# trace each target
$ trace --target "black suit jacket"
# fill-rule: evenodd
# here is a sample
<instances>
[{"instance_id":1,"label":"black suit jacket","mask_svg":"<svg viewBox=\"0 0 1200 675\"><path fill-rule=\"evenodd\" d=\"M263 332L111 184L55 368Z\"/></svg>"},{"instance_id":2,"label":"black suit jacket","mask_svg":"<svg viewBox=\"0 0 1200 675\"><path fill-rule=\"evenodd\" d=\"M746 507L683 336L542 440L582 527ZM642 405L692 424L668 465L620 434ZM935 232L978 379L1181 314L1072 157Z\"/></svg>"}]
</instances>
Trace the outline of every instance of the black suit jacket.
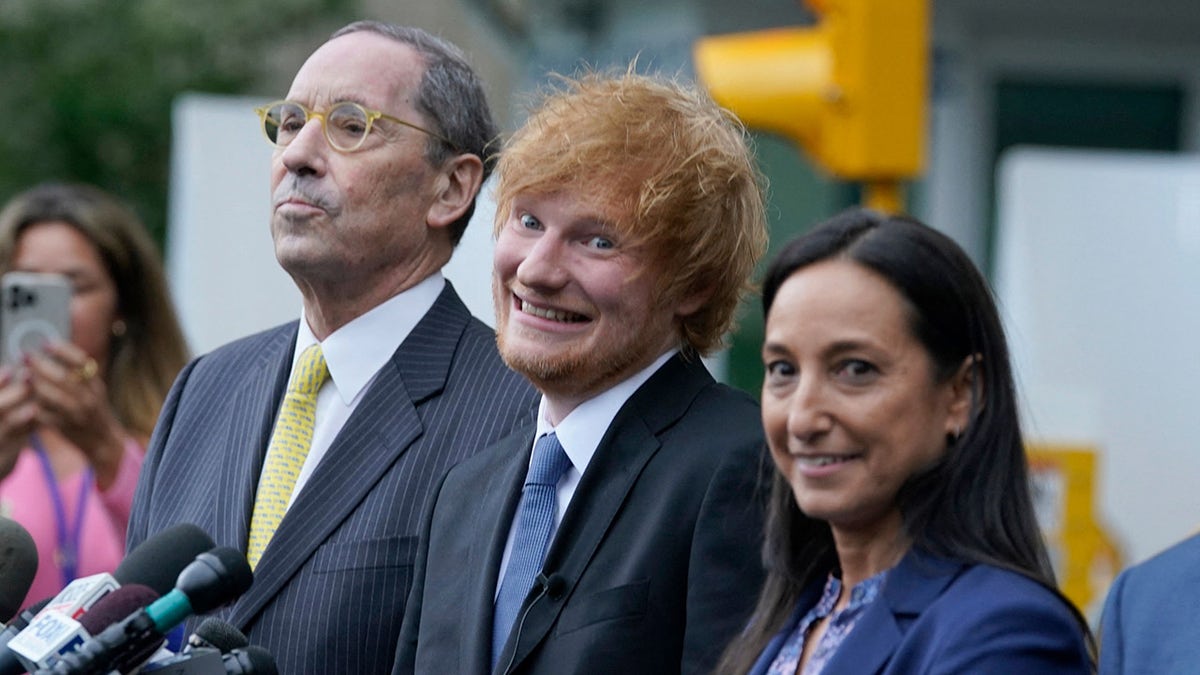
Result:
<instances>
[{"instance_id":1,"label":"black suit jacket","mask_svg":"<svg viewBox=\"0 0 1200 675\"><path fill-rule=\"evenodd\" d=\"M496 353L493 331L472 317L448 283L442 294L380 372L291 507L257 566L253 586L235 604L216 613L274 654L281 673L377 673L389 670L410 584L422 503L448 467L533 417L537 396L524 379L507 369ZM207 531L218 544L245 551L252 506L265 451L290 370L297 330L294 322L225 346L192 362L181 373L166 402L145 459L129 527L128 548L134 547L156 532L179 522L192 522Z\"/></svg>"},{"instance_id":2,"label":"black suit jacket","mask_svg":"<svg viewBox=\"0 0 1200 675\"><path fill-rule=\"evenodd\" d=\"M728 641L742 628L759 591L764 447L758 405L747 395L715 382L702 365L677 356L666 363L622 407L604 436L567 509L544 564L545 583L530 592L496 671L527 673L708 673ZM535 426L529 425L450 471L429 504L394 673L485 673L489 672L493 608L499 565L528 464Z\"/></svg>"}]
</instances>

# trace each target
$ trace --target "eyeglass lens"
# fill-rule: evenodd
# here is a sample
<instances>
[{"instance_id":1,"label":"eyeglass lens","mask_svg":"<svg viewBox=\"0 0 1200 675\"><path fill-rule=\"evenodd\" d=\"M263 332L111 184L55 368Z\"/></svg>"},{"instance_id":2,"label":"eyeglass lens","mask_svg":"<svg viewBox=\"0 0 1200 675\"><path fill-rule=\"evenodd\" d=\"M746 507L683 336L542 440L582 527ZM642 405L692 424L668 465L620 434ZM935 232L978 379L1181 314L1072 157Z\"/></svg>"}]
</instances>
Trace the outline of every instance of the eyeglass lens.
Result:
<instances>
[{"instance_id":1,"label":"eyeglass lens","mask_svg":"<svg viewBox=\"0 0 1200 675\"><path fill-rule=\"evenodd\" d=\"M324 131L331 145L340 150L353 150L360 146L369 130L370 122L365 111L358 105L347 102L342 102L323 115ZM286 146L297 136L309 118L309 114L297 104L284 102L273 105L263 117L264 127L267 136L275 145Z\"/></svg>"}]
</instances>

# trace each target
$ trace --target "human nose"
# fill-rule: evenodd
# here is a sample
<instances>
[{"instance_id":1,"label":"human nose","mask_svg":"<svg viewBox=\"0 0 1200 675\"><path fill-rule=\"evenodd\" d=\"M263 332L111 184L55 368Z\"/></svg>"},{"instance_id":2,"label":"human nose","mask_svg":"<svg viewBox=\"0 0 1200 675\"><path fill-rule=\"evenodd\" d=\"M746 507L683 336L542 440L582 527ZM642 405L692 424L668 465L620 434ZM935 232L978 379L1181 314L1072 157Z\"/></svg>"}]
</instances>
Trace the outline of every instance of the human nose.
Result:
<instances>
[{"instance_id":1,"label":"human nose","mask_svg":"<svg viewBox=\"0 0 1200 675\"><path fill-rule=\"evenodd\" d=\"M787 430L790 436L804 445L810 445L821 437L829 432L832 427L832 418L828 405L828 398L820 379L812 375L802 375L799 380L788 402Z\"/></svg>"},{"instance_id":2,"label":"human nose","mask_svg":"<svg viewBox=\"0 0 1200 675\"><path fill-rule=\"evenodd\" d=\"M297 174L322 174L325 169L326 161L330 146L325 136L324 119L315 115L310 115L303 126L287 146L282 148L280 156L285 167L289 172Z\"/></svg>"},{"instance_id":3,"label":"human nose","mask_svg":"<svg viewBox=\"0 0 1200 675\"><path fill-rule=\"evenodd\" d=\"M564 286L568 278L563 243L551 233L544 233L529 246L517 269L517 278L520 283L530 288L543 289L556 289Z\"/></svg>"}]
</instances>

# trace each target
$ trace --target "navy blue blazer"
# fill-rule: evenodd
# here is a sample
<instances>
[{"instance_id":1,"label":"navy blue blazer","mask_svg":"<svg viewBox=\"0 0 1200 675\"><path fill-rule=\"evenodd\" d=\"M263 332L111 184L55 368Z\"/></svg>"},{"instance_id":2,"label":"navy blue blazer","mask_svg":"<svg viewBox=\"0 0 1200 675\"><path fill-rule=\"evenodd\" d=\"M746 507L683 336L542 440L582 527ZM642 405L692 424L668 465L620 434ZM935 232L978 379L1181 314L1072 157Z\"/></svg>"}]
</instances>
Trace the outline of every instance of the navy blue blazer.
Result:
<instances>
[{"instance_id":1,"label":"navy blue blazer","mask_svg":"<svg viewBox=\"0 0 1200 675\"><path fill-rule=\"evenodd\" d=\"M235 604L216 613L273 654L282 673L387 673L390 668L410 586L422 504L448 467L533 417L537 395L524 379L505 367L496 349L493 331L471 316L448 282L443 292L376 377L289 510L256 568L253 585ZM218 544L244 551L259 473L290 370L298 324L293 322L224 346L191 362L180 374L165 403L146 456L129 525L128 548L175 523L192 522L207 531Z\"/></svg>"},{"instance_id":2,"label":"navy blue blazer","mask_svg":"<svg viewBox=\"0 0 1200 675\"><path fill-rule=\"evenodd\" d=\"M676 356L663 365L622 407L604 435L566 511L544 562L545 585L531 589L495 671L526 674L605 673L660 675L710 672L722 651L748 618L761 584L762 499L759 484L770 463L765 458L759 408L750 396L715 382L702 364ZM530 423L486 451L453 467L435 493L427 514L394 672L398 675L481 675L490 671L493 608L499 567L528 466L536 426Z\"/></svg>"},{"instance_id":3,"label":"navy blue blazer","mask_svg":"<svg viewBox=\"0 0 1200 675\"><path fill-rule=\"evenodd\" d=\"M967 565L910 553L887 575L883 588L823 670L823 675L848 675L938 673L991 673L1009 675L1091 673L1092 669L1084 635L1073 613L1057 595L1026 576L987 565ZM764 675L792 630L819 598L824 580L807 589L784 628L771 640L749 674Z\"/></svg>"},{"instance_id":4,"label":"navy blue blazer","mask_svg":"<svg viewBox=\"0 0 1200 675\"><path fill-rule=\"evenodd\" d=\"M1177 544L1147 561L1123 571L1114 582L1107 597L1101 623L1100 670L1101 674L1170 673L1196 672L1200 666L1200 540L1200 534Z\"/></svg>"}]
</instances>

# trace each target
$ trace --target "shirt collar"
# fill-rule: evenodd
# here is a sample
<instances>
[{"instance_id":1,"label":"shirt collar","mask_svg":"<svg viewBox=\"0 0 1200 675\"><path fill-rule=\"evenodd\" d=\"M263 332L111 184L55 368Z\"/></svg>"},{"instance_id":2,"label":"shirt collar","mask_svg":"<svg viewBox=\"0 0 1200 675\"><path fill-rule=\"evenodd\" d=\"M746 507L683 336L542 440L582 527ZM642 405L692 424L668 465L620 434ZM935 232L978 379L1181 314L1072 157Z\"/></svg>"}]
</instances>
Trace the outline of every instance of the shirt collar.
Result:
<instances>
[{"instance_id":1,"label":"shirt collar","mask_svg":"<svg viewBox=\"0 0 1200 675\"><path fill-rule=\"evenodd\" d=\"M331 382L345 405L351 405L390 358L436 301L446 282L440 272L436 272L414 286L392 297L338 329L321 342L322 351L329 369ZM302 310L296 347L292 362L293 367L304 349L317 342Z\"/></svg>"},{"instance_id":2,"label":"shirt collar","mask_svg":"<svg viewBox=\"0 0 1200 675\"><path fill-rule=\"evenodd\" d=\"M579 405L564 418L556 428L546 420L546 401L544 395L539 406L536 439L547 433L554 432L576 471L582 475L586 469L615 416L633 394L679 350L671 349L642 370Z\"/></svg>"}]
</instances>

